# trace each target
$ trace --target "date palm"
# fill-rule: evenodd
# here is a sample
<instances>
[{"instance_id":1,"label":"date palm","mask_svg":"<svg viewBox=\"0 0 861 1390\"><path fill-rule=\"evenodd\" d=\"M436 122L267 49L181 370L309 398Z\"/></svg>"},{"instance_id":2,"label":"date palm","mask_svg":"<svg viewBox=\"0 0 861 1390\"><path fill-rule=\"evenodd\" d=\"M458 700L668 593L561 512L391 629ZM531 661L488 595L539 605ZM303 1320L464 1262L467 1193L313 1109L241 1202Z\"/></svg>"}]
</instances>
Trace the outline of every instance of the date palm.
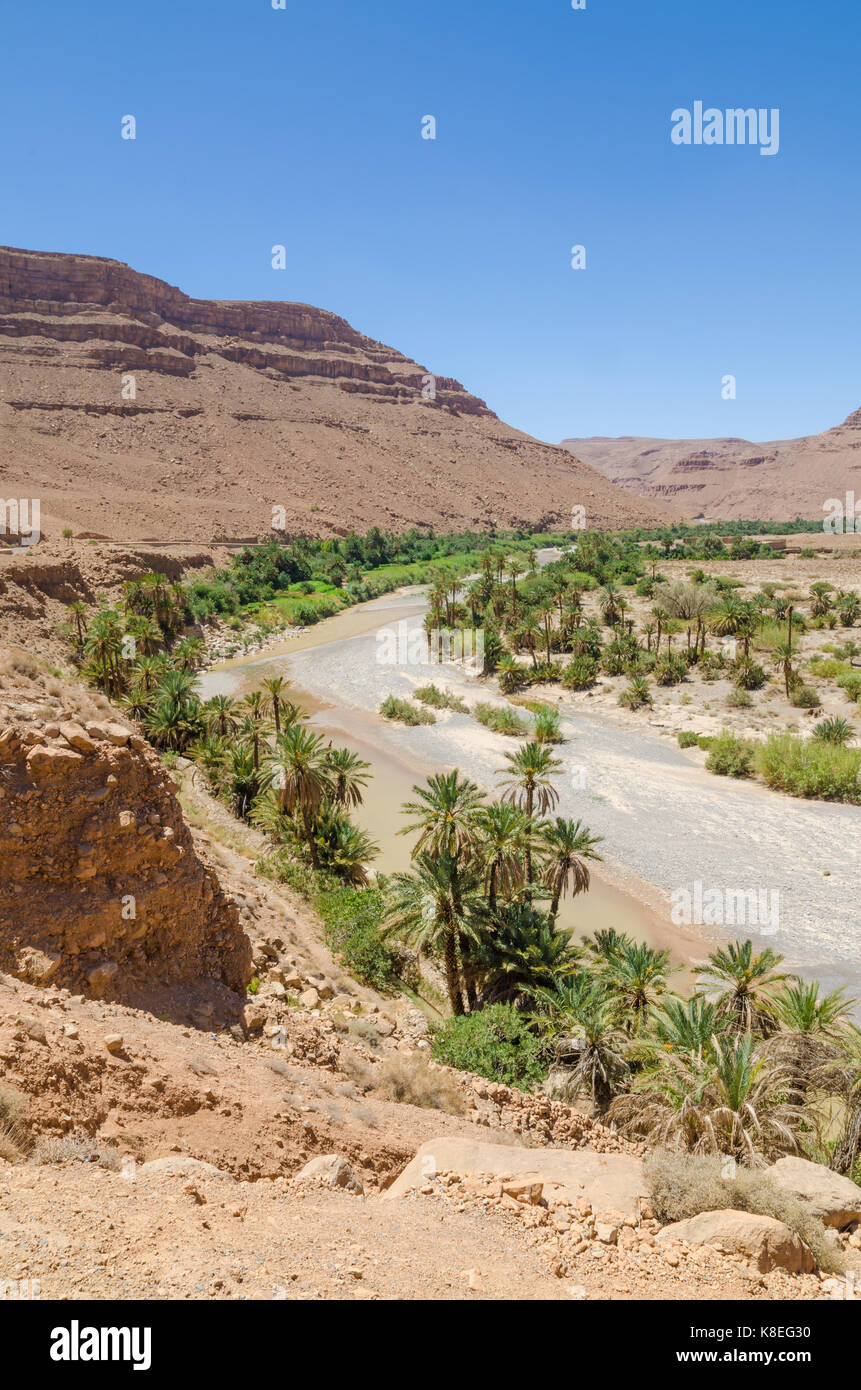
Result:
<instances>
[{"instance_id":1,"label":"date palm","mask_svg":"<svg viewBox=\"0 0 861 1390\"><path fill-rule=\"evenodd\" d=\"M277 793L281 808L290 812L298 811L303 823L312 866L319 869L319 858L313 832L313 817L325 800L332 798L333 782L329 764L329 747L322 736L300 725L293 725L283 733L271 752L264 757L261 774L261 785L265 788L273 788Z\"/></svg>"},{"instance_id":2,"label":"date palm","mask_svg":"<svg viewBox=\"0 0 861 1390\"><path fill-rule=\"evenodd\" d=\"M528 822L532 822L536 814L543 816L555 807L558 800L558 793L551 781L551 777L562 769L562 763L554 757L548 747L532 741L522 745L513 753L505 754L507 768L501 769L497 776L502 779L503 801L519 806L525 813ZM531 884L533 880L532 846L527 842L525 849L526 883Z\"/></svg>"},{"instance_id":3,"label":"date palm","mask_svg":"<svg viewBox=\"0 0 861 1390\"><path fill-rule=\"evenodd\" d=\"M314 817L314 833L322 866L353 887L365 887L368 881L367 863L379 854L379 848L366 833L351 823L340 807L325 802Z\"/></svg>"},{"instance_id":4,"label":"date palm","mask_svg":"<svg viewBox=\"0 0 861 1390\"><path fill-rule=\"evenodd\" d=\"M264 737L267 727L266 712L267 708L265 699L261 691L254 691L245 698L242 706L246 716L240 728L240 736L246 739L251 745L254 768L256 772L259 768L261 742Z\"/></svg>"},{"instance_id":5,"label":"date palm","mask_svg":"<svg viewBox=\"0 0 861 1390\"><path fill-rule=\"evenodd\" d=\"M698 973L700 985L717 999L719 1016L727 1022L728 1027L737 1032L770 1031L774 1028L775 1012L774 994L788 981L794 981L796 977L778 970L784 958L767 948L755 953L751 940L732 942L710 954Z\"/></svg>"},{"instance_id":6,"label":"date palm","mask_svg":"<svg viewBox=\"0 0 861 1390\"><path fill-rule=\"evenodd\" d=\"M480 851L484 867L484 889L487 894L488 907L491 912L496 910L498 896L508 897L523 882L523 855L531 829L523 810L508 803L493 803L477 812L477 822L481 837Z\"/></svg>"},{"instance_id":7,"label":"date palm","mask_svg":"<svg viewBox=\"0 0 861 1390\"><path fill-rule=\"evenodd\" d=\"M615 1002L602 982L586 973L581 973L566 981L557 981L552 989L540 988L533 993L537 1021L555 1041L556 1057L566 1077L556 1092L562 1100L572 1101L584 1090L588 1090L596 1107L603 1112L628 1074L628 1039L618 1024Z\"/></svg>"},{"instance_id":8,"label":"date palm","mask_svg":"<svg viewBox=\"0 0 861 1390\"><path fill-rule=\"evenodd\" d=\"M552 821L544 822L539 828L541 848L545 856L544 881L551 893L549 916L553 923L557 919L561 897L565 897L570 887L573 896L588 891L590 883L588 861L602 861L597 848L604 838L593 834L580 822L557 817Z\"/></svg>"},{"instance_id":9,"label":"date palm","mask_svg":"<svg viewBox=\"0 0 861 1390\"><path fill-rule=\"evenodd\" d=\"M272 709L275 728L276 738L281 734L281 712L282 706L287 698L286 693L290 683L284 677L275 676L264 679L262 683L263 688L266 693L268 707Z\"/></svg>"},{"instance_id":10,"label":"date palm","mask_svg":"<svg viewBox=\"0 0 861 1390\"><path fill-rule=\"evenodd\" d=\"M480 930L479 942L470 952L465 965L478 979L482 1005L506 1002L520 1007L540 988L554 988L556 983L568 980L577 973L581 949L571 943L570 933L556 930L544 914L524 902L514 901L495 908L479 908L476 915Z\"/></svg>"},{"instance_id":11,"label":"date palm","mask_svg":"<svg viewBox=\"0 0 861 1390\"><path fill-rule=\"evenodd\" d=\"M483 801L483 795L475 784L456 771L431 775L424 788L414 784L413 791L419 799L402 805L402 813L411 817L411 823L399 830L398 834L420 833L413 852L413 858L425 851L433 858L447 857L455 867L469 860L481 842L478 813Z\"/></svg>"},{"instance_id":12,"label":"date palm","mask_svg":"<svg viewBox=\"0 0 861 1390\"><path fill-rule=\"evenodd\" d=\"M349 749L331 749L329 756L329 766L333 781L333 799L338 805L346 807L361 805L363 800L363 790L369 779L367 771L371 765Z\"/></svg>"},{"instance_id":13,"label":"date palm","mask_svg":"<svg viewBox=\"0 0 861 1390\"><path fill-rule=\"evenodd\" d=\"M445 854L435 857L421 850L414 858L412 872L393 874L390 883L390 895L382 936L395 935L419 953L437 953L442 958L450 1007L454 1016L464 1015L465 1010L461 972L461 941L475 935L469 912L464 907L453 860Z\"/></svg>"},{"instance_id":14,"label":"date palm","mask_svg":"<svg viewBox=\"0 0 861 1390\"><path fill-rule=\"evenodd\" d=\"M224 694L211 697L204 706L204 713L209 731L221 737L233 736L239 727L238 708L236 701Z\"/></svg>"},{"instance_id":15,"label":"date palm","mask_svg":"<svg viewBox=\"0 0 861 1390\"><path fill-rule=\"evenodd\" d=\"M603 968L602 976L612 997L616 999L626 1023L626 1030L631 1034L641 1032L653 1011L666 994L668 977L674 971L670 964L670 954L668 949L655 949L643 943L624 943Z\"/></svg>"}]
</instances>

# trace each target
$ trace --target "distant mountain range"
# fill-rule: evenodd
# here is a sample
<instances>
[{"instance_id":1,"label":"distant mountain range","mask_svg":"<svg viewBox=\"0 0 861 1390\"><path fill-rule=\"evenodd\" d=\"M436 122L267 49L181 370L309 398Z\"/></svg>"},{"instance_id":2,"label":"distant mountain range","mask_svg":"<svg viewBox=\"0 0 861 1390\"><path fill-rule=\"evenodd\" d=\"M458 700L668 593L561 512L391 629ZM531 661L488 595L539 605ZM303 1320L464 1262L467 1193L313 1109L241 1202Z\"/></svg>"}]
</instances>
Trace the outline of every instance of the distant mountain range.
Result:
<instances>
[{"instance_id":1,"label":"distant mountain range","mask_svg":"<svg viewBox=\"0 0 861 1390\"><path fill-rule=\"evenodd\" d=\"M677 509L690 518L718 519L784 520L825 518L824 504L830 497L844 498L846 491L853 491L861 502L861 408L839 425L822 433L797 439L758 443L736 438L673 440L638 437L567 438L562 445L609 480L633 495Z\"/></svg>"},{"instance_id":2,"label":"distant mountain range","mask_svg":"<svg viewBox=\"0 0 861 1390\"><path fill-rule=\"evenodd\" d=\"M212 540L270 536L273 517L289 532L323 535L378 525L395 531L422 524L444 529L568 526L573 505L584 506L588 527L657 524L667 519L661 504L636 500L557 448L511 429L455 379L432 373L399 352L363 335L333 313L301 304L282 302L222 302L192 299L164 282L109 259L0 248L0 496L40 500L42 534L55 539L62 529L123 540Z\"/></svg>"}]
</instances>

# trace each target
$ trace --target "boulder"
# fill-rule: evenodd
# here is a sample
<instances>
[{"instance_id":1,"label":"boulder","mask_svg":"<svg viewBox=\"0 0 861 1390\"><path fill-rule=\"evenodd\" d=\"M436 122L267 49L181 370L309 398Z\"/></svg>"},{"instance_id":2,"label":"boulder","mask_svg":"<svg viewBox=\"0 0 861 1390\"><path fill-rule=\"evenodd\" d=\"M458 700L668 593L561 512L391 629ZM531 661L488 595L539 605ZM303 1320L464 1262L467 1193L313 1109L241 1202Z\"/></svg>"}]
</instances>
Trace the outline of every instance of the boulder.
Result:
<instances>
[{"instance_id":1,"label":"boulder","mask_svg":"<svg viewBox=\"0 0 861 1390\"><path fill-rule=\"evenodd\" d=\"M861 1221L861 1188L849 1178L836 1173L822 1165L799 1157L788 1156L778 1160L766 1171L779 1188L805 1202L825 1224L839 1229Z\"/></svg>"},{"instance_id":2,"label":"boulder","mask_svg":"<svg viewBox=\"0 0 861 1390\"><path fill-rule=\"evenodd\" d=\"M583 1198L595 1212L611 1211L636 1217L638 1197L645 1198L647 1190L641 1159L628 1154L598 1153L584 1149L534 1149L488 1143L455 1137L444 1137L425 1143L383 1196L393 1200L420 1188L437 1173L453 1173L460 1177L477 1176L511 1185L510 1179L541 1185L544 1197L551 1203L566 1199L573 1204Z\"/></svg>"},{"instance_id":3,"label":"boulder","mask_svg":"<svg viewBox=\"0 0 861 1390\"><path fill-rule=\"evenodd\" d=\"M320 1155L309 1161L296 1176L300 1179L309 1178L316 1178L330 1186L358 1194L363 1194L363 1184L346 1160L338 1155Z\"/></svg>"},{"instance_id":4,"label":"boulder","mask_svg":"<svg viewBox=\"0 0 861 1390\"><path fill-rule=\"evenodd\" d=\"M709 1245L725 1254L739 1256L751 1262L761 1274L779 1267L791 1273L813 1272L816 1266L812 1253L796 1233L783 1223L770 1217L729 1209L701 1213L690 1219L670 1224L659 1231L656 1237L659 1243L678 1242L693 1245Z\"/></svg>"},{"instance_id":5,"label":"boulder","mask_svg":"<svg viewBox=\"0 0 861 1390\"><path fill-rule=\"evenodd\" d=\"M85 732L81 725L73 721L67 721L60 724L58 732L71 747L82 752L94 752L97 744Z\"/></svg>"}]
</instances>

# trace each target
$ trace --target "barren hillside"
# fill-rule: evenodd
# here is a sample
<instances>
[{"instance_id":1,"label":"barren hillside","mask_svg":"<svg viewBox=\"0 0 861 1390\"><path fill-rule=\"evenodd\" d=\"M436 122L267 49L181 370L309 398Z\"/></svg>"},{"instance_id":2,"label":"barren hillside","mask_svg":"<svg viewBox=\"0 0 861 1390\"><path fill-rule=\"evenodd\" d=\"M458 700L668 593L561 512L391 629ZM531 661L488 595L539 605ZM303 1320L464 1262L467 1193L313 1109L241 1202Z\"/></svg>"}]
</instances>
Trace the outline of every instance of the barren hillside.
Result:
<instances>
[{"instance_id":1,"label":"barren hillside","mask_svg":"<svg viewBox=\"0 0 861 1390\"><path fill-rule=\"evenodd\" d=\"M822 519L827 498L842 498L851 490L861 499L861 408L835 428L804 438L758 443L736 438L673 440L638 437L565 439L563 446L620 488L657 504L674 505L692 518L765 520Z\"/></svg>"},{"instance_id":2,"label":"barren hillside","mask_svg":"<svg viewBox=\"0 0 861 1390\"><path fill-rule=\"evenodd\" d=\"M446 529L564 523L576 503L585 507L590 527L663 520L661 506L633 501L560 449L536 441L504 424L463 386L362 335L333 313L293 303L212 302L192 299L167 284L110 259L0 249L0 496L40 499L42 533L55 540L62 528L124 540L195 540L267 535L277 506L287 530L324 534L379 525L397 530L420 523Z\"/></svg>"}]
</instances>

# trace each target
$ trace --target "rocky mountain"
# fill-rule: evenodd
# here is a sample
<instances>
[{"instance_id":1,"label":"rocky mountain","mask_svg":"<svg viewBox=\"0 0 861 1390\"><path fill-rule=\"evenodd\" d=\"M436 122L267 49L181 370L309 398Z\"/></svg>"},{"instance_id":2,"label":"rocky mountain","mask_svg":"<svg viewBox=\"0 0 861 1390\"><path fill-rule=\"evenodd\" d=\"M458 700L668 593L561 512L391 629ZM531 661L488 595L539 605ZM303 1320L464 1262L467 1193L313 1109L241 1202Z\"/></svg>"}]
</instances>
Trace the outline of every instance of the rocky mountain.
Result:
<instances>
[{"instance_id":1,"label":"rocky mountain","mask_svg":"<svg viewBox=\"0 0 861 1390\"><path fill-rule=\"evenodd\" d=\"M758 443L732 437L696 440L673 440L639 437L566 438L562 445L610 481L638 497L678 508L691 518L764 520L821 519L826 500L854 491L861 500L861 408L836 427L804 438Z\"/></svg>"},{"instance_id":2,"label":"rocky mountain","mask_svg":"<svg viewBox=\"0 0 861 1390\"><path fill-rule=\"evenodd\" d=\"M377 524L397 530L419 523L444 528L560 524L581 504L591 527L657 522L666 518L660 505L627 497L561 449L541 443L509 427L456 380L432 373L395 350L366 337L332 313L297 303L201 301L112 259L0 248L0 496L40 500L41 533L54 540L62 529L121 540L201 541L269 535L274 517L289 532L340 533Z\"/></svg>"}]
</instances>

